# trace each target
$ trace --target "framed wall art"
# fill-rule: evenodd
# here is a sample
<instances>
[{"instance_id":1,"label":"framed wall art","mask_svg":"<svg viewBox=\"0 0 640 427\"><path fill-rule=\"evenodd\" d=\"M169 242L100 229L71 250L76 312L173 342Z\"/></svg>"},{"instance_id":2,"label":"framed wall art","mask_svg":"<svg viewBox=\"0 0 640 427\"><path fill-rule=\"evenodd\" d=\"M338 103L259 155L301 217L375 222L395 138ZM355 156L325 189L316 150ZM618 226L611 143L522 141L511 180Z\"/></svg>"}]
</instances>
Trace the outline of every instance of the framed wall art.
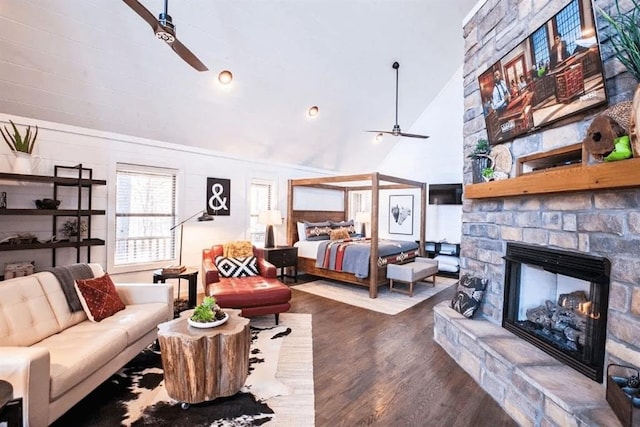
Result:
<instances>
[{"instance_id":1,"label":"framed wall art","mask_svg":"<svg viewBox=\"0 0 640 427\"><path fill-rule=\"evenodd\" d=\"M213 178L209 177L207 179L207 188L206 192L207 202L207 212L209 215L222 216L230 216L230 179Z\"/></svg>"},{"instance_id":2,"label":"framed wall art","mask_svg":"<svg viewBox=\"0 0 640 427\"><path fill-rule=\"evenodd\" d=\"M389 195L389 233L394 234L413 235L413 195Z\"/></svg>"}]
</instances>

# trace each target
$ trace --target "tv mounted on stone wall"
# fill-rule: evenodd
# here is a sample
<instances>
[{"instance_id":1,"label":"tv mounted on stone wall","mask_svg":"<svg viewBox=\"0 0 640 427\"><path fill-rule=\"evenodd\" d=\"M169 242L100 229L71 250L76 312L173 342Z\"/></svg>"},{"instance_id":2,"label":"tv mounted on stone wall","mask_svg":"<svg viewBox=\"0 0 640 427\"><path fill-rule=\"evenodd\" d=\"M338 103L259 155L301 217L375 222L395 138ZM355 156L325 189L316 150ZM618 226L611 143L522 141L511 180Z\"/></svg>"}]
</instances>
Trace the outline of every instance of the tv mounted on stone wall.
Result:
<instances>
[{"instance_id":1,"label":"tv mounted on stone wall","mask_svg":"<svg viewBox=\"0 0 640 427\"><path fill-rule=\"evenodd\" d=\"M478 77L489 144L502 143L556 122L567 123L580 120L589 111L608 102L593 9L590 0L573 0L508 53Z\"/></svg>"}]
</instances>

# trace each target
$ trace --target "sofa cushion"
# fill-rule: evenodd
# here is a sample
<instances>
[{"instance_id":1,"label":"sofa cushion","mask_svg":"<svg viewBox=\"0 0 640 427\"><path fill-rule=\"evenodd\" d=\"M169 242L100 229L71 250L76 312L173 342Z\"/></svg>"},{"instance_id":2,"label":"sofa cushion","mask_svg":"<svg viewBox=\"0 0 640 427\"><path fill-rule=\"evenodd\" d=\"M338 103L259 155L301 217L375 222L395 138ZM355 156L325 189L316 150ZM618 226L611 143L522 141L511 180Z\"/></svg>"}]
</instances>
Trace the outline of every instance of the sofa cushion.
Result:
<instances>
[{"instance_id":1,"label":"sofa cushion","mask_svg":"<svg viewBox=\"0 0 640 427\"><path fill-rule=\"evenodd\" d=\"M111 316L117 312L125 309L125 305L120 298L116 289L108 274L107 272L101 277L82 280L77 280L75 284L80 300L87 316L92 321L99 322L105 318Z\"/></svg>"},{"instance_id":2,"label":"sofa cushion","mask_svg":"<svg viewBox=\"0 0 640 427\"><path fill-rule=\"evenodd\" d=\"M230 242L223 245L223 256L228 257L247 257L253 255L253 245L251 241L236 241L234 242Z\"/></svg>"},{"instance_id":3,"label":"sofa cushion","mask_svg":"<svg viewBox=\"0 0 640 427\"><path fill-rule=\"evenodd\" d=\"M219 256L215 258L215 265L221 276L226 278L233 277L244 277L259 275L256 256L242 257L223 257Z\"/></svg>"},{"instance_id":4,"label":"sofa cushion","mask_svg":"<svg viewBox=\"0 0 640 427\"><path fill-rule=\"evenodd\" d=\"M143 304L135 304L127 305L125 309L110 317L106 318L99 323L100 326L111 329L119 329L125 331L127 335L127 345L130 345L141 338L150 331L156 329L158 324L167 321L167 305L162 303L145 303ZM89 322L84 322L88 324L83 327L89 327Z\"/></svg>"},{"instance_id":5,"label":"sofa cushion","mask_svg":"<svg viewBox=\"0 0 640 427\"><path fill-rule=\"evenodd\" d=\"M10 279L0 283L0 346L29 346L63 330L58 322L38 277L43 273L37 273L32 275Z\"/></svg>"},{"instance_id":6,"label":"sofa cushion","mask_svg":"<svg viewBox=\"0 0 640 427\"><path fill-rule=\"evenodd\" d=\"M33 346L47 348L50 354L50 399L54 400L85 379L94 372L106 364L126 348L127 340L127 333L121 329L111 329L100 324L85 321L81 323L49 337ZM89 325L93 327L84 327Z\"/></svg>"},{"instance_id":7,"label":"sofa cushion","mask_svg":"<svg viewBox=\"0 0 640 427\"><path fill-rule=\"evenodd\" d=\"M42 272L37 274L38 279L48 299L55 316L62 329L65 329L87 319L84 309L78 312L72 312L70 309L61 286L54 274L50 272Z\"/></svg>"}]
</instances>

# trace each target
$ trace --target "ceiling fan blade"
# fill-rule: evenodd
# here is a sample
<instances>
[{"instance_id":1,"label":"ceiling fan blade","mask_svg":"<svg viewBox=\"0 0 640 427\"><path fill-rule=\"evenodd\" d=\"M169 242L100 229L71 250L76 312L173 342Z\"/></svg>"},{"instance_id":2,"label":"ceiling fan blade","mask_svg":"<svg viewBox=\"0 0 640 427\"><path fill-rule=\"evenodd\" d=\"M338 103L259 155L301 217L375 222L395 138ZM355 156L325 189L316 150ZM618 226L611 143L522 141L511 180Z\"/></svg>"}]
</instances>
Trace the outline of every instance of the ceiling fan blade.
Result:
<instances>
[{"instance_id":1,"label":"ceiling fan blade","mask_svg":"<svg viewBox=\"0 0 640 427\"><path fill-rule=\"evenodd\" d=\"M176 38L170 45L174 52L175 52L186 62L194 68L199 71L208 71L208 69L193 53Z\"/></svg>"},{"instance_id":2,"label":"ceiling fan blade","mask_svg":"<svg viewBox=\"0 0 640 427\"><path fill-rule=\"evenodd\" d=\"M374 130L365 130L365 132L381 133L388 134L393 134L395 133L390 131Z\"/></svg>"},{"instance_id":3,"label":"ceiling fan blade","mask_svg":"<svg viewBox=\"0 0 640 427\"><path fill-rule=\"evenodd\" d=\"M122 0L150 25L154 31L158 25L158 21L156 17L152 13L136 0Z\"/></svg>"},{"instance_id":4,"label":"ceiling fan blade","mask_svg":"<svg viewBox=\"0 0 640 427\"><path fill-rule=\"evenodd\" d=\"M413 134L401 132L399 135L405 137L417 138L428 139L429 137L430 136L415 134Z\"/></svg>"}]
</instances>

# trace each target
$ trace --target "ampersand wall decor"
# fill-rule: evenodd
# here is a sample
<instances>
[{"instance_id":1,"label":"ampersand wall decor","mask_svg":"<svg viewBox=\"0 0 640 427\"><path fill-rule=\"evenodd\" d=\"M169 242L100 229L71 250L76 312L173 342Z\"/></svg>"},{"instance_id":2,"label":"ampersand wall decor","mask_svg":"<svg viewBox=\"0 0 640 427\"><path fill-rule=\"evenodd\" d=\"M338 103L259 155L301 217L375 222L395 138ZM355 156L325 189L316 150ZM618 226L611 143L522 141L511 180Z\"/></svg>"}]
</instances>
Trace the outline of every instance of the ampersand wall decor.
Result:
<instances>
[{"instance_id":1,"label":"ampersand wall decor","mask_svg":"<svg viewBox=\"0 0 640 427\"><path fill-rule=\"evenodd\" d=\"M224 216L230 216L230 179L213 178L209 177L207 179L207 195L206 193L207 201L207 212L209 215Z\"/></svg>"}]
</instances>

